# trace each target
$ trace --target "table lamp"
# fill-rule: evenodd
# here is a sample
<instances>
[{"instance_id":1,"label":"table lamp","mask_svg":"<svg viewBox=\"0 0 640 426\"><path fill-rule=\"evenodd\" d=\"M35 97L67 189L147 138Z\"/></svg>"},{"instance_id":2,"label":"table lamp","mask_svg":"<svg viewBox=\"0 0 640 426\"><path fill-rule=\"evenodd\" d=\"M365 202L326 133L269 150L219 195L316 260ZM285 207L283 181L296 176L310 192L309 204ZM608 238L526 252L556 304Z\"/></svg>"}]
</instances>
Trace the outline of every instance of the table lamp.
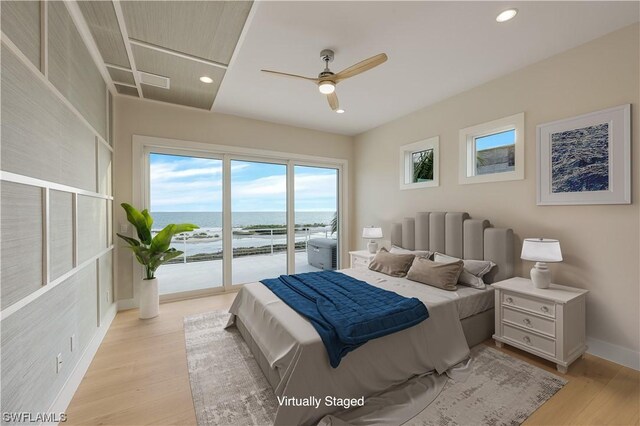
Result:
<instances>
[{"instance_id":1,"label":"table lamp","mask_svg":"<svg viewBox=\"0 0 640 426\"><path fill-rule=\"evenodd\" d=\"M530 273L531 280L536 288L548 288L551 281L551 273L547 266L547 263L554 262L560 262L563 260L559 241L554 239L536 238L524 238L521 254L521 259L536 262Z\"/></svg>"},{"instance_id":2,"label":"table lamp","mask_svg":"<svg viewBox=\"0 0 640 426\"><path fill-rule=\"evenodd\" d=\"M378 248L378 245L375 239L381 239L383 236L382 229L378 227L367 227L363 228L362 237L370 240L367 246L369 252L373 254L377 252Z\"/></svg>"}]
</instances>

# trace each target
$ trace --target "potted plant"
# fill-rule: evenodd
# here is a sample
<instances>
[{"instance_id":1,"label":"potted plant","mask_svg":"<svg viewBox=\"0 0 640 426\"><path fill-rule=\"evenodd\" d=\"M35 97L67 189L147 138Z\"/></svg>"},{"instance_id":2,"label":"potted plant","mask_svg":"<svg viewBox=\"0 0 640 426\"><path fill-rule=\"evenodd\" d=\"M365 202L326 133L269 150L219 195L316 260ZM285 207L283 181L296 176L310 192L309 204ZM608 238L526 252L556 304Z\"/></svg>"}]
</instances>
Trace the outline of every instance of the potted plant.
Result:
<instances>
[{"instance_id":1,"label":"potted plant","mask_svg":"<svg viewBox=\"0 0 640 426\"><path fill-rule=\"evenodd\" d=\"M170 260L183 254L183 252L170 247L171 241L175 234L191 231L200 227L192 224L170 224L165 227L152 239L151 228L154 221L146 209L141 212L125 202L121 204L126 213L127 219L135 228L139 239L132 238L118 233L118 237L126 241L138 262L145 267L145 277L140 284L139 311L139 318L144 319L153 318L159 315L159 302L158 283L154 273L158 267Z\"/></svg>"}]
</instances>

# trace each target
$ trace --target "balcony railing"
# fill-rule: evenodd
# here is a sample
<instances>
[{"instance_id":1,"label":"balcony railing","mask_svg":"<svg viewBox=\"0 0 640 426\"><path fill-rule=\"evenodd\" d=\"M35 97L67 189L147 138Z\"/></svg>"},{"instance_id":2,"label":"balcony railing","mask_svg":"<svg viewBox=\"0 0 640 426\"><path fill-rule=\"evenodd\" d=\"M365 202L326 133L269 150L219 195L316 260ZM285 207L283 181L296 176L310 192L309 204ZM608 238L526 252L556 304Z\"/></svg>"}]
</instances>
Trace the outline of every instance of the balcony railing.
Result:
<instances>
[{"instance_id":1,"label":"balcony railing","mask_svg":"<svg viewBox=\"0 0 640 426\"><path fill-rule=\"evenodd\" d=\"M287 228L235 228L232 233L233 257L260 255L270 255L287 251ZM223 255L221 231L205 231L198 230L180 234L175 236L171 246L184 252L184 255L167 262L170 263L187 263L217 260L221 260ZM315 227L305 227L294 227L295 237L295 252L307 251L307 242L313 238L332 238L331 226Z\"/></svg>"}]
</instances>

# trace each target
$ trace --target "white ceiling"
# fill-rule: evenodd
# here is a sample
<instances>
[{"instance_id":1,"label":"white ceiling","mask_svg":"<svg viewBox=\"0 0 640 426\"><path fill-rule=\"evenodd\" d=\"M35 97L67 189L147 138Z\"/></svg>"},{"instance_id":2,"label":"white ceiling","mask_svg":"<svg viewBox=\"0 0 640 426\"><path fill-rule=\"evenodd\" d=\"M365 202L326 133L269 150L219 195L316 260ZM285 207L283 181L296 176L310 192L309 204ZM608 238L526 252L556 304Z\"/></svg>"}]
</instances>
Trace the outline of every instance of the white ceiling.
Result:
<instances>
[{"instance_id":1,"label":"white ceiling","mask_svg":"<svg viewBox=\"0 0 640 426\"><path fill-rule=\"evenodd\" d=\"M350 135L357 134L513 71L638 21L639 2L286 2L256 2L246 28L213 106L213 111ZM325 48L334 49L336 57L330 68L335 72L380 52L388 53L389 60L381 66L339 84L337 90L341 106L347 111L340 115L331 111L325 98L311 82L274 76L259 72L263 68L315 77L323 68L318 53ZM520 13L511 21L499 25L495 20L497 13L511 6L517 7Z\"/></svg>"}]
</instances>

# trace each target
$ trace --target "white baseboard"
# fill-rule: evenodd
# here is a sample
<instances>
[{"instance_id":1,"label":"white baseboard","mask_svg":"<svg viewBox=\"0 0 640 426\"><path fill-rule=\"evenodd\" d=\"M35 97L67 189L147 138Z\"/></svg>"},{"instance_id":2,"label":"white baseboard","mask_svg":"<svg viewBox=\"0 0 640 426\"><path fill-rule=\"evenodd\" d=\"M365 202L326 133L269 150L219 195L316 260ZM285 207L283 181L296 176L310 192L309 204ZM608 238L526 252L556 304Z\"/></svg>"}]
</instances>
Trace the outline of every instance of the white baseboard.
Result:
<instances>
[{"instance_id":1,"label":"white baseboard","mask_svg":"<svg viewBox=\"0 0 640 426\"><path fill-rule=\"evenodd\" d=\"M112 304L100 326L87 346L81 356L78 362L49 409L47 413L64 413L66 410L91 363L111 324L117 313L117 304ZM41 425L54 425L58 423L41 423Z\"/></svg>"},{"instance_id":2,"label":"white baseboard","mask_svg":"<svg viewBox=\"0 0 640 426\"><path fill-rule=\"evenodd\" d=\"M120 311L131 309L138 308L138 304L134 298L129 299L117 300L117 310Z\"/></svg>"},{"instance_id":3,"label":"white baseboard","mask_svg":"<svg viewBox=\"0 0 640 426\"><path fill-rule=\"evenodd\" d=\"M640 352L636 352L630 349L589 337L588 336L587 341L588 348L587 353L616 363L636 370L640 370Z\"/></svg>"}]
</instances>

